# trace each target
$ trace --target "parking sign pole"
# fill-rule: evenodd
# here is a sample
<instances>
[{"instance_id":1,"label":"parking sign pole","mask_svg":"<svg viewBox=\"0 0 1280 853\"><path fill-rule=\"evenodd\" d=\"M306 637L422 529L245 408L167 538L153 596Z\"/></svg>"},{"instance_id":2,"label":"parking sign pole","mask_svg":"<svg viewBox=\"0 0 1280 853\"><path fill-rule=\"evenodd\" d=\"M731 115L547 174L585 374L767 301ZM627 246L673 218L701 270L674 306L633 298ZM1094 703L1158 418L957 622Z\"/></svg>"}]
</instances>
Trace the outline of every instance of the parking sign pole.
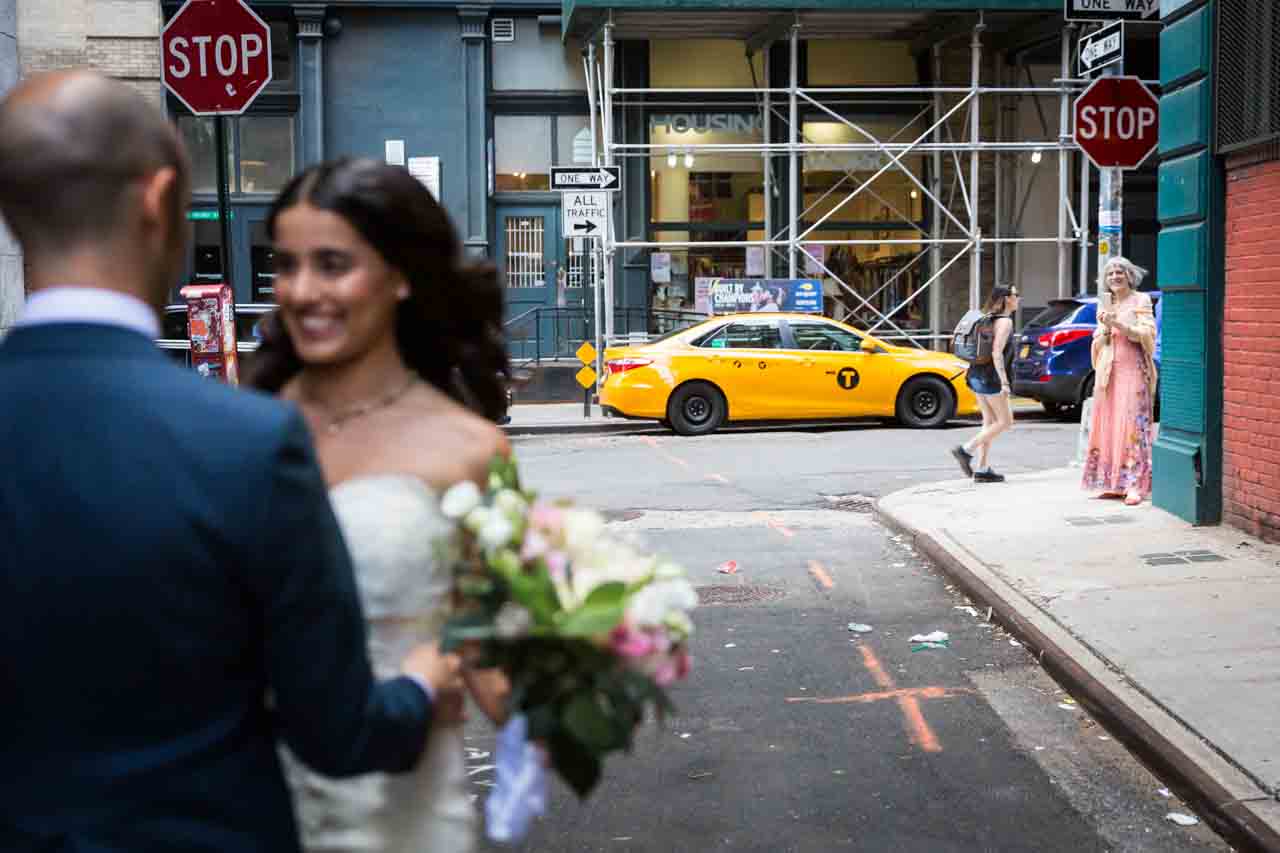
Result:
<instances>
[{"instance_id":1,"label":"parking sign pole","mask_svg":"<svg viewBox=\"0 0 1280 853\"><path fill-rule=\"evenodd\" d=\"M1108 261L1122 254L1123 244L1123 170L1116 167L1107 167L1099 169L1098 248L1098 266L1099 276ZM1123 76L1123 63L1115 63L1102 70L1102 76ZM1100 294L1102 287L1100 283L1096 287Z\"/></svg>"},{"instance_id":2,"label":"parking sign pole","mask_svg":"<svg viewBox=\"0 0 1280 853\"><path fill-rule=\"evenodd\" d=\"M220 260L223 283L234 287L231 276L231 238L227 164L228 154L228 142L225 116L219 114L213 118L216 126L216 170L218 209L221 245Z\"/></svg>"}]
</instances>

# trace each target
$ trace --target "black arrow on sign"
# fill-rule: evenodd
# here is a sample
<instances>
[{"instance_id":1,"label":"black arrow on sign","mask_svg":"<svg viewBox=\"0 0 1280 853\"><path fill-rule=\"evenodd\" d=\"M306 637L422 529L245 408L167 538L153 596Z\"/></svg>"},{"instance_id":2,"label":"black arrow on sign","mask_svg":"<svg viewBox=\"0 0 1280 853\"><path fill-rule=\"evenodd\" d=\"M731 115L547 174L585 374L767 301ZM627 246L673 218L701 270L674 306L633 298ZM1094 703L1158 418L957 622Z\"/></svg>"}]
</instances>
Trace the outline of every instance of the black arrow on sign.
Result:
<instances>
[{"instance_id":1,"label":"black arrow on sign","mask_svg":"<svg viewBox=\"0 0 1280 853\"><path fill-rule=\"evenodd\" d=\"M598 227L594 221L589 221L585 223L578 223L573 226L574 231L583 231L589 234Z\"/></svg>"}]
</instances>

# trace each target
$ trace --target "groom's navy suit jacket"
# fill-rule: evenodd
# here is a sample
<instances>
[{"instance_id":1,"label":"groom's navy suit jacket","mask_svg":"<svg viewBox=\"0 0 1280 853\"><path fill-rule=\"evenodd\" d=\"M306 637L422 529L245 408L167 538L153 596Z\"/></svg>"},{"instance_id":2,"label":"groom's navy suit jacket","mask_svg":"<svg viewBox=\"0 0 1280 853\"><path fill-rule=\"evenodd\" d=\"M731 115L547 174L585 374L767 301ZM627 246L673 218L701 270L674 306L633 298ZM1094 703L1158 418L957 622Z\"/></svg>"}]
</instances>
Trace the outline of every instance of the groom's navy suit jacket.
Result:
<instances>
[{"instance_id":1,"label":"groom's navy suit jacket","mask_svg":"<svg viewBox=\"0 0 1280 853\"><path fill-rule=\"evenodd\" d=\"M349 560L300 414L277 400L203 379L170 363L143 334L105 325L59 324L17 328L0 345L0 850L135 853L142 851L292 851L298 846L291 805L276 752L281 736L304 762L329 775L409 770L421 756L431 712L426 693L409 679L375 682L366 653L366 631Z\"/></svg>"}]
</instances>

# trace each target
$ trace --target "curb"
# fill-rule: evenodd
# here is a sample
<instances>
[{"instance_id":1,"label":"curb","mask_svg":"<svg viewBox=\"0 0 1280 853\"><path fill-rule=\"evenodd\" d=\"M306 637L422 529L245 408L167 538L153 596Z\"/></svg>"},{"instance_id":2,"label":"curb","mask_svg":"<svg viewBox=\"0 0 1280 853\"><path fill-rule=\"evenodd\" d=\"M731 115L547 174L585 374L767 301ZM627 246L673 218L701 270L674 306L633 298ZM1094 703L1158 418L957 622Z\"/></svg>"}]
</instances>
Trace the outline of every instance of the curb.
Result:
<instances>
[{"instance_id":1,"label":"curb","mask_svg":"<svg viewBox=\"0 0 1280 853\"><path fill-rule=\"evenodd\" d=\"M876 501L875 517L890 529L902 535L944 571L974 602L992 608L992 619L1020 640L1051 676L1077 700L1079 704L1238 851L1280 853L1280 824L1255 811L1252 804L1276 806L1276 799L1261 797L1242 798L1242 792L1256 792L1258 787L1203 740L1044 611L1034 605L958 542L945 545L946 532L916 528Z\"/></svg>"},{"instance_id":2,"label":"curb","mask_svg":"<svg viewBox=\"0 0 1280 853\"><path fill-rule=\"evenodd\" d=\"M501 429L509 436L563 435L584 434L621 434L654 431L670 432L655 422L651 424L642 422L622 421L603 419L584 419L584 423L560 423L527 425L509 424L501 425Z\"/></svg>"}]
</instances>

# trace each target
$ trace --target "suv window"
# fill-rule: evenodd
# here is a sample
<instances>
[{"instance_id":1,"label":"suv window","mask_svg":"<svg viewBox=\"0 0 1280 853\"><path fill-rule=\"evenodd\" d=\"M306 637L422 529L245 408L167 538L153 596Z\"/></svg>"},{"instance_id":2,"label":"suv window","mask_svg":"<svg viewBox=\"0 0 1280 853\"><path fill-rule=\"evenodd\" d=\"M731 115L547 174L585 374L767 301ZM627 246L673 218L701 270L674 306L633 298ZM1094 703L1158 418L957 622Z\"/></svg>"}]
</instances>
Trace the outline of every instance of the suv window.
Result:
<instances>
[{"instance_id":1,"label":"suv window","mask_svg":"<svg viewBox=\"0 0 1280 853\"><path fill-rule=\"evenodd\" d=\"M1042 327L1051 327L1067 321L1079 308L1088 306L1073 300L1055 300L1032 319L1028 325Z\"/></svg>"},{"instance_id":2,"label":"suv window","mask_svg":"<svg viewBox=\"0 0 1280 853\"><path fill-rule=\"evenodd\" d=\"M790 327L798 350L843 351L855 352L860 350L861 341L855 334L835 325L816 322L799 322L791 321Z\"/></svg>"},{"instance_id":3,"label":"suv window","mask_svg":"<svg viewBox=\"0 0 1280 853\"><path fill-rule=\"evenodd\" d=\"M741 348L774 349L782 348L778 320L758 320L731 323L699 343L700 347L719 348Z\"/></svg>"}]
</instances>

